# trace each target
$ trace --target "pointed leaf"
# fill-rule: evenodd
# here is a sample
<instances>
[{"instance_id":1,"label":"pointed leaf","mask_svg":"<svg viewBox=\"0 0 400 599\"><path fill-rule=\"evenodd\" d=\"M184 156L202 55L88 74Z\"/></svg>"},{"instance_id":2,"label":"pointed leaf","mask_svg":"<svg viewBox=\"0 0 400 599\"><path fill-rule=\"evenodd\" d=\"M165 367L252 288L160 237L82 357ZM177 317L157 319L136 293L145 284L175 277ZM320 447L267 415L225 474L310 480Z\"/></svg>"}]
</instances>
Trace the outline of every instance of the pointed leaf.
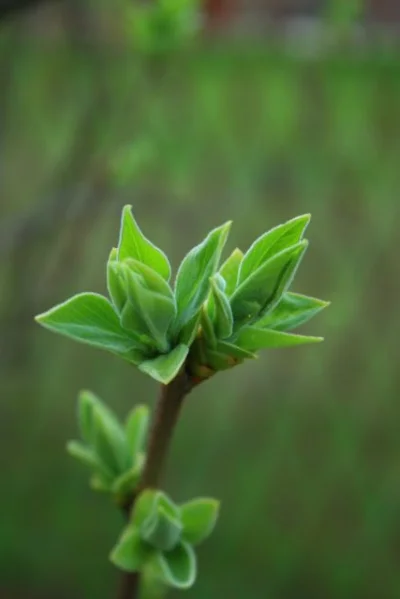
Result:
<instances>
[{"instance_id":1,"label":"pointed leaf","mask_svg":"<svg viewBox=\"0 0 400 599\"><path fill-rule=\"evenodd\" d=\"M125 470L131 464L128 446L123 429L115 415L96 395L89 391L85 390L80 393L79 398L79 420L82 433L84 438L95 452L99 461L105 465L113 474L119 474Z\"/></svg>"},{"instance_id":2,"label":"pointed leaf","mask_svg":"<svg viewBox=\"0 0 400 599\"><path fill-rule=\"evenodd\" d=\"M141 541L137 530L134 526L130 525L124 531L110 555L110 559L113 564L124 571L133 572L140 570L152 555L152 551Z\"/></svg>"},{"instance_id":3,"label":"pointed leaf","mask_svg":"<svg viewBox=\"0 0 400 599\"><path fill-rule=\"evenodd\" d=\"M267 328L282 331L286 331L297 327L311 319L323 309L329 305L329 303L315 298L295 293L287 292L282 297L280 301L273 310L264 316L256 325L260 328Z\"/></svg>"},{"instance_id":4,"label":"pointed leaf","mask_svg":"<svg viewBox=\"0 0 400 599\"><path fill-rule=\"evenodd\" d=\"M177 304L178 314L174 327L174 333L178 334L181 328L197 314L206 298L210 288L210 277L216 272L220 258L231 225L231 221L210 232L204 240L197 246L190 251L183 260L178 271L175 286L175 292Z\"/></svg>"},{"instance_id":5,"label":"pointed leaf","mask_svg":"<svg viewBox=\"0 0 400 599\"><path fill-rule=\"evenodd\" d=\"M255 326L243 327L239 333L236 342L240 346L253 351L266 348L272 348L285 347L320 342L324 339L320 337L304 336L266 329L261 329Z\"/></svg>"},{"instance_id":6,"label":"pointed leaf","mask_svg":"<svg viewBox=\"0 0 400 599\"><path fill-rule=\"evenodd\" d=\"M117 255L118 250L114 247L111 251L109 259L107 263L107 286L109 295L116 310L120 314L127 300L127 294L124 285L123 275L118 268Z\"/></svg>"},{"instance_id":7,"label":"pointed leaf","mask_svg":"<svg viewBox=\"0 0 400 599\"><path fill-rule=\"evenodd\" d=\"M239 284L247 278L260 266L269 259L283 250L292 246L300 241L311 218L310 213L293 219L268 231L254 242L245 255L241 264L238 277Z\"/></svg>"},{"instance_id":8,"label":"pointed leaf","mask_svg":"<svg viewBox=\"0 0 400 599\"><path fill-rule=\"evenodd\" d=\"M126 436L131 456L133 460L139 453L144 451L149 426L150 414L148 406L144 405L139 405L132 409L127 419L125 427Z\"/></svg>"},{"instance_id":9,"label":"pointed leaf","mask_svg":"<svg viewBox=\"0 0 400 599\"><path fill-rule=\"evenodd\" d=\"M236 248L224 263L221 267L219 271L222 276L226 282L225 292L228 296L232 295L236 287L238 280L238 275L241 262L243 258L243 252L238 248Z\"/></svg>"},{"instance_id":10,"label":"pointed leaf","mask_svg":"<svg viewBox=\"0 0 400 599\"><path fill-rule=\"evenodd\" d=\"M236 342L234 343L226 341L218 341L217 347L217 351L228 356L231 356L242 360L247 359L253 359L258 357L251 352L237 345Z\"/></svg>"},{"instance_id":11,"label":"pointed leaf","mask_svg":"<svg viewBox=\"0 0 400 599\"><path fill-rule=\"evenodd\" d=\"M207 309L203 306L202 306L200 314L201 336L209 347L213 348L216 346L217 340L213 325L208 313Z\"/></svg>"},{"instance_id":12,"label":"pointed leaf","mask_svg":"<svg viewBox=\"0 0 400 599\"><path fill-rule=\"evenodd\" d=\"M220 289L220 288L214 278L211 282L212 287L211 290L214 303L214 312L213 321L216 334L219 339L225 339L231 336L233 328L233 317L232 312L228 298L224 291Z\"/></svg>"},{"instance_id":13,"label":"pointed leaf","mask_svg":"<svg viewBox=\"0 0 400 599\"><path fill-rule=\"evenodd\" d=\"M180 344L169 353L158 357L152 360L148 360L139 365L139 369L161 383L168 384L176 377L184 363L189 349L186 345Z\"/></svg>"},{"instance_id":14,"label":"pointed leaf","mask_svg":"<svg viewBox=\"0 0 400 599\"><path fill-rule=\"evenodd\" d=\"M179 542L182 530L182 525L179 519L175 518L166 510L164 506L159 505L156 512L152 514L145 520L140 528L140 534L141 538L157 550L164 551L171 551Z\"/></svg>"},{"instance_id":15,"label":"pointed leaf","mask_svg":"<svg viewBox=\"0 0 400 599\"><path fill-rule=\"evenodd\" d=\"M124 266L126 286L127 288L130 307L137 315L137 325L141 329L134 331L140 334L144 334L149 336L154 342L154 344L160 352L165 352L169 350L169 344L167 338L167 332L176 314L176 306L174 300L156 292L152 291L143 286L140 277L127 267ZM126 327L125 308L121 322Z\"/></svg>"},{"instance_id":16,"label":"pointed leaf","mask_svg":"<svg viewBox=\"0 0 400 599\"><path fill-rule=\"evenodd\" d=\"M187 589L191 587L195 581L197 572L196 556L191 546L186 543L182 542L171 551L163 553L157 553L152 560L152 564L155 575L159 578L168 586L181 589Z\"/></svg>"},{"instance_id":17,"label":"pointed leaf","mask_svg":"<svg viewBox=\"0 0 400 599\"><path fill-rule=\"evenodd\" d=\"M231 306L236 327L260 318L277 304L282 295L290 285L307 247L307 242L304 240L299 243L282 251L268 260L242 283L238 287L231 298Z\"/></svg>"},{"instance_id":18,"label":"pointed leaf","mask_svg":"<svg viewBox=\"0 0 400 599\"><path fill-rule=\"evenodd\" d=\"M133 348L135 343L121 326L118 317L109 301L104 297L95 293L83 293L74 296L63 303L36 317L36 321L48 329L81 342L117 353L127 352Z\"/></svg>"},{"instance_id":19,"label":"pointed leaf","mask_svg":"<svg viewBox=\"0 0 400 599\"><path fill-rule=\"evenodd\" d=\"M216 524L219 514L220 502L211 498L198 498L181 505L181 516L183 527L182 539L193 545L197 545L207 538L212 532Z\"/></svg>"},{"instance_id":20,"label":"pointed leaf","mask_svg":"<svg viewBox=\"0 0 400 599\"><path fill-rule=\"evenodd\" d=\"M118 259L121 261L127 258L133 258L149 266L159 273L164 279L169 280L171 272L171 268L168 259L165 254L145 237L138 226L133 216L130 205L126 205L123 210L122 215L120 235L118 249Z\"/></svg>"},{"instance_id":21,"label":"pointed leaf","mask_svg":"<svg viewBox=\"0 0 400 599\"><path fill-rule=\"evenodd\" d=\"M93 471L98 471L106 481L110 482L112 479L112 474L98 459L93 450L87 447L81 443L73 440L68 442L66 447L67 451L70 455L78 460L83 464L88 467Z\"/></svg>"}]
</instances>

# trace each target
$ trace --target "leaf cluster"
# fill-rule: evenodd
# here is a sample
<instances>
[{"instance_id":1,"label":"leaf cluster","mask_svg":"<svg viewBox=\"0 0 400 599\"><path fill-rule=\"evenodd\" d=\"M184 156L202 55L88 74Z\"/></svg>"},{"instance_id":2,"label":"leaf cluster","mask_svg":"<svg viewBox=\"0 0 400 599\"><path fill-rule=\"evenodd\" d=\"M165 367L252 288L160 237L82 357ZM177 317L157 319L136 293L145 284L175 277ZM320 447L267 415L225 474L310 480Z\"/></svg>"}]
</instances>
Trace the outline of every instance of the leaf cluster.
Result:
<instances>
[{"instance_id":1,"label":"leaf cluster","mask_svg":"<svg viewBox=\"0 0 400 599\"><path fill-rule=\"evenodd\" d=\"M190 375L199 382L218 371L228 369L248 359L255 358L260 349L292 346L322 341L321 337L292 334L291 330L306 322L327 306L328 302L288 291L308 246L303 236L311 215L297 217L268 231L257 239L244 254L237 248L220 266L222 252L231 226L230 221L213 230L184 257L172 285L170 263L164 253L144 236L132 214L130 205L123 209L118 247L112 249L107 264L107 283L109 298L90 292L80 294L36 317L37 321L49 329L74 339L106 350L137 366L142 371L163 384L168 384L185 367Z\"/></svg>"},{"instance_id":2,"label":"leaf cluster","mask_svg":"<svg viewBox=\"0 0 400 599\"><path fill-rule=\"evenodd\" d=\"M197 573L197 562L194 547L203 542L212 533L217 520L219 509L219 502L210 498L198 498L177 506L164 492L153 490L145 490L139 496L135 503L129 524L123 531L110 556L111 561L120 569L131 572L146 570L150 576L167 586L183 589L191 587L195 581Z\"/></svg>"}]
</instances>

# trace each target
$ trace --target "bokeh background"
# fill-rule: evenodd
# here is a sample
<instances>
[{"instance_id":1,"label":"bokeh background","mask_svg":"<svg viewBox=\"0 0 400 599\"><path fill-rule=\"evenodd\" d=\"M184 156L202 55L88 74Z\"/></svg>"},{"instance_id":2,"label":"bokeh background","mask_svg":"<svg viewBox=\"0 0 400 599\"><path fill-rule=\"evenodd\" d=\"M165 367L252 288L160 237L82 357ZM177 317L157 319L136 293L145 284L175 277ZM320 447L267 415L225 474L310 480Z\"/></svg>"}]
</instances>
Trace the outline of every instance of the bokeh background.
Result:
<instances>
[{"instance_id":1,"label":"bokeh background","mask_svg":"<svg viewBox=\"0 0 400 599\"><path fill-rule=\"evenodd\" d=\"M188 399L176 434L165 478L166 489L179 501L201 493L222 498L222 517L213 538L199 550L200 578L187 598L284 599L395 599L400 597L400 386L398 345L400 288L399 230L400 148L400 10L397 1L234 1L206 2L198 6L203 18L199 32L192 33L193 17L183 8L179 15L147 30L126 1L100 2L35 2L0 19L0 464L0 599L107 599L114 596L118 576L106 558L123 522L105 498L89 491L86 472L65 454L65 440L78 436L75 417L77 391L92 388L123 417L135 402L154 402L158 387L148 378L114 357L47 333L34 324L33 316L80 290L105 291L105 264L110 246L115 245L121 207L130 202L145 233L168 252L176 269L182 256L212 228L232 217L234 224L228 249L248 246L257 235L288 218L310 211L313 217L308 233L311 244L293 289L333 301L330 308L305 327L305 331L326 336L322 345L264 352L260 360L220 375L195 391Z\"/></svg>"}]
</instances>

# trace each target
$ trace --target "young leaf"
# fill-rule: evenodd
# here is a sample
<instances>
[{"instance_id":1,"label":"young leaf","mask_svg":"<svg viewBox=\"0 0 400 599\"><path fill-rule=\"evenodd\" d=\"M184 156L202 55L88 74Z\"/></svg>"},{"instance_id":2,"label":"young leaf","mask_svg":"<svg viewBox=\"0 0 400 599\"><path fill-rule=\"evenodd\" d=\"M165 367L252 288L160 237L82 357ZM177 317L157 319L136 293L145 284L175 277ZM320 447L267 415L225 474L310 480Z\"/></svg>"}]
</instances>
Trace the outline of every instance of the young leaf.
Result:
<instances>
[{"instance_id":1,"label":"young leaf","mask_svg":"<svg viewBox=\"0 0 400 599\"><path fill-rule=\"evenodd\" d=\"M192 345L197 335L199 327L201 316L200 310L180 331L178 337L178 342L186 345L189 347ZM175 328L174 327L174 323L172 323L171 329Z\"/></svg>"},{"instance_id":2,"label":"young leaf","mask_svg":"<svg viewBox=\"0 0 400 599\"><path fill-rule=\"evenodd\" d=\"M211 279L211 289L214 305L214 325L216 334L219 339L225 339L231 336L233 328L233 317L232 312L228 298L224 291L220 288L215 279Z\"/></svg>"},{"instance_id":3,"label":"young leaf","mask_svg":"<svg viewBox=\"0 0 400 599\"><path fill-rule=\"evenodd\" d=\"M257 322L257 327L272 329L280 331L285 331L293 329L303 324L312 318L322 310L329 305L329 303L315 298L295 293L286 292L273 310L265 315L261 320Z\"/></svg>"},{"instance_id":4,"label":"young leaf","mask_svg":"<svg viewBox=\"0 0 400 599\"><path fill-rule=\"evenodd\" d=\"M209 316L208 311L203 304L200 314L200 318L201 334L205 341L207 345L212 348L216 346L217 340L212 321Z\"/></svg>"},{"instance_id":5,"label":"young leaf","mask_svg":"<svg viewBox=\"0 0 400 599\"><path fill-rule=\"evenodd\" d=\"M178 270L175 285L175 294L177 303L178 315L173 328L174 334L178 334L182 327L194 317L199 311L208 294L210 287L210 277L216 272L222 251L232 222L228 222L210 232L204 240L197 246L190 251L183 260Z\"/></svg>"},{"instance_id":6,"label":"young leaf","mask_svg":"<svg viewBox=\"0 0 400 599\"><path fill-rule=\"evenodd\" d=\"M161 355L154 359L145 361L139 365L139 369L150 376L154 379L163 384L169 384L177 375L184 363L189 349L185 344L180 344L167 354Z\"/></svg>"},{"instance_id":7,"label":"young leaf","mask_svg":"<svg viewBox=\"0 0 400 599\"><path fill-rule=\"evenodd\" d=\"M123 208L119 241L118 248L118 260L122 261L128 258L133 258L147 265L159 273L164 279L169 280L171 272L171 268L168 259L165 254L145 237L138 226L133 216L130 204Z\"/></svg>"},{"instance_id":8,"label":"young leaf","mask_svg":"<svg viewBox=\"0 0 400 599\"><path fill-rule=\"evenodd\" d=\"M168 282L153 269L145 264L133 259L126 259L121 264L122 267L128 267L135 275L139 275L141 284L146 288L157 293L162 295L171 300L174 301L174 294Z\"/></svg>"},{"instance_id":9,"label":"young leaf","mask_svg":"<svg viewBox=\"0 0 400 599\"><path fill-rule=\"evenodd\" d=\"M280 298L289 286L299 265L307 247L307 242L303 240L297 244L282 251L268 260L238 286L231 298L231 306L236 327L260 318L277 304Z\"/></svg>"},{"instance_id":10,"label":"young leaf","mask_svg":"<svg viewBox=\"0 0 400 599\"><path fill-rule=\"evenodd\" d=\"M165 585L176 588L183 589L188 589L194 584L197 572L196 556L191 546L187 543L181 542L171 551L163 553L157 553L152 560L152 564L155 575L163 581Z\"/></svg>"},{"instance_id":11,"label":"young leaf","mask_svg":"<svg viewBox=\"0 0 400 599\"><path fill-rule=\"evenodd\" d=\"M254 351L265 348L271 348L286 347L319 342L324 339L321 337L317 337L298 335L267 329L261 329L255 326L248 326L241 329L235 342L242 347L251 351Z\"/></svg>"},{"instance_id":12,"label":"young leaf","mask_svg":"<svg viewBox=\"0 0 400 599\"><path fill-rule=\"evenodd\" d=\"M163 506L159 505L156 512L150 515L143 523L140 528L140 534L142 539L158 550L163 551L171 551L177 544L179 542L182 530L182 523L177 519L172 517Z\"/></svg>"},{"instance_id":13,"label":"young leaf","mask_svg":"<svg viewBox=\"0 0 400 599\"><path fill-rule=\"evenodd\" d=\"M117 353L123 353L127 352L135 347L135 341L122 329L117 315L109 301L104 297L95 293L83 293L74 296L63 303L56 306L43 314L36 316L35 320L48 329L81 342Z\"/></svg>"},{"instance_id":14,"label":"young leaf","mask_svg":"<svg viewBox=\"0 0 400 599\"><path fill-rule=\"evenodd\" d=\"M118 250L114 247L111 251L107 265L107 286L109 295L116 310L120 314L127 300L127 295L124 284L122 273L118 270L117 254Z\"/></svg>"},{"instance_id":15,"label":"young leaf","mask_svg":"<svg viewBox=\"0 0 400 599\"><path fill-rule=\"evenodd\" d=\"M183 526L183 531L182 536L183 540L193 545L197 545L206 539L212 532L216 524L219 512L220 502L214 499L208 498L198 498L181 505L181 518Z\"/></svg>"},{"instance_id":16,"label":"young leaf","mask_svg":"<svg viewBox=\"0 0 400 599\"><path fill-rule=\"evenodd\" d=\"M152 555L152 551L141 541L137 530L134 526L130 525L124 531L110 555L110 559L113 564L124 571L133 572L140 570Z\"/></svg>"},{"instance_id":17,"label":"young leaf","mask_svg":"<svg viewBox=\"0 0 400 599\"><path fill-rule=\"evenodd\" d=\"M114 474L119 474L130 466L131 460L127 443L124 432L118 420L111 410L94 394L89 391L82 391L79 396L78 407L79 405L79 420L82 436L94 451L97 458L100 463L105 465L109 472Z\"/></svg>"},{"instance_id":18,"label":"young leaf","mask_svg":"<svg viewBox=\"0 0 400 599\"><path fill-rule=\"evenodd\" d=\"M236 248L220 268L219 272L226 282L226 286L225 291L228 297L233 293L236 287L238 280L238 275L241 262L243 258L243 252L238 248Z\"/></svg>"},{"instance_id":19,"label":"young leaf","mask_svg":"<svg viewBox=\"0 0 400 599\"><path fill-rule=\"evenodd\" d=\"M132 272L128 267L124 267L125 273L125 278L130 307L137 315L137 326L141 328L136 332L148 335L154 342L154 344L160 352L167 352L169 349L169 344L167 338L167 332L176 314L176 306L174 301L166 296L148 289L142 285L140 277ZM126 307L123 312L123 316L121 320L122 325L126 326Z\"/></svg>"},{"instance_id":20,"label":"young leaf","mask_svg":"<svg viewBox=\"0 0 400 599\"><path fill-rule=\"evenodd\" d=\"M142 471L143 463L138 463L138 464L125 472L115 479L114 479L111 490L115 494L119 496L124 496L128 495L134 491L138 484Z\"/></svg>"},{"instance_id":21,"label":"young leaf","mask_svg":"<svg viewBox=\"0 0 400 599\"><path fill-rule=\"evenodd\" d=\"M139 405L132 409L127 419L125 426L126 436L131 456L133 460L140 452L144 450L150 419L149 408L145 405Z\"/></svg>"},{"instance_id":22,"label":"young leaf","mask_svg":"<svg viewBox=\"0 0 400 599\"><path fill-rule=\"evenodd\" d=\"M139 529L143 523L151 514L155 513L159 502L159 492L153 489L147 489L142 491L134 504L132 521L135 526Z\"/></svg>"},{"instance_id":23,"label":"young leaf","mask_svg":"<svg viewBox=\"0 0 400 599\"><path fill-rule=\"evenodd\" d=\"M111 471L106 468L106 466L99 461L93 450L87 447L81 443L73 440L68 442L66 447L67 451L70 455L78 460L93 471L100 473L102 477L106 482L110 483L113 476Z\"/></svg>"},{"instance_id":24,"label":"young leaf","mask_svg":"<svg viewBox=\"0 0 400 599\"><path fill-rule=\"evenodd\" d=\"M246 253L241 263L238 276L238 280L239 284L248 278L259 266L278 253L300 242L311 217L310 213L290 220L289 221L270 230L260 237L254 242Z\"/></svg>"}]
</instances>

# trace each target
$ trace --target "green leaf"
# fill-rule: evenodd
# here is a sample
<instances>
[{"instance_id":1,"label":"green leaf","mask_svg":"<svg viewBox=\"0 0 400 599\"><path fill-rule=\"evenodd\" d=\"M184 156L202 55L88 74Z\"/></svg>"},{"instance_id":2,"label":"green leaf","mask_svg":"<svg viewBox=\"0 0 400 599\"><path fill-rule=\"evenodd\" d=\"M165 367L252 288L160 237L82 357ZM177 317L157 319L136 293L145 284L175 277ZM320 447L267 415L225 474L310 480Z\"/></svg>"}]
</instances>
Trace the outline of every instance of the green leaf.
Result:
<instances>
[{"instance_id":1,"label":"green leaf","mask_svg":"<svg viewBox=\"0 0 400 599\"><path fill-rule=\"evenodd\" d=\"M145 237L138 226L132 214L131 207L132 206L128 205L123 208L119 241L118 248L118 260L122 261L127 258L133 258L149 266L161 275L164 279L169 280L171 272L171 268L168 259L165 254Z\"/></svg>"},{"instance_id":2,"label":"green leaf","mask_svg":"<svg viewBox=\"0 0 400 599\"><path fill-rule=\"evenodd\" d=\"M200 310L188 323L184 325L182 329L180 330L178 338L178 342L186 345L189 347L193 344L198 332L201 315Z\"/></svg>"},{"instance_id":3,"label":"green leaf","mask_svg":"<svg viewBox=\"0 0 400 599\"><path fill-rule=\"evenodd\" d=\"M261 265L278 253L300 242L311 217L310 213L293 219L270 230L260 237L254 242L246 253L241 263L238 276L238 280L239 284L245 280Z\"/></svg>"},{"instance_id":4,"label":"green leaf","mask_svg":"<svg viewBox=\"0 0 400 599\"><path fill-rule=\"evenodd\" d=\"M152 555L152 551L141 541L138 531L134 526L130 525L124 531L110 555L110 559L113 564L124 571L133 572L140 570Z\"/></svg>"},{"instance_id":5,"label":"green leaf","mask_svg":"<svg viewBox=\"0 0 400 599\"><path fill-rule=\"evenodd\" d=\"M134 348L136 343L121 326L117 315L109 301L104 297L95 293L83 293L74 296L63 303L56 306L43 314L36 316L35 320L50 330L78 341L103 349L122 354Z\"/></svg>"},{"instance_id":6,"label":"green leaf","mask_svg":"<svg viewBox=\"0 0 400 599\"><path fill-rule=\"evenodd\" d=\"M176 377L184 363L189 350L188 345L180 344L167 354L163 355L151 360L148 360L139 365L139 369L150 376L154 379L164 384L168 384Z\"/></svg>"},{"instance_id":7,"label":"green leaf","mask_svg":"<svg viewBox=\"0 0 400 599\"><path fill-rule=\"evenodd\" d=\"M204 339L207 345L212 348L216 347L217 340L212 322L205 306L203 305L201 309L200 315L201 335Z\"/></svg>"},{"instance_id":8,"label":"green leaf","mask_svg":"<svg viewBox=\"0 0 400 599\"><path fill-rule=\"evenodd\" d=\"M182 542L171 551L164 553L157 553L151 561L155 575L159 578L168 586L181 589L189 589L194 583L196 578L197 572L196 556L191 546L186 543Z\"/></svg>"},{"instance_id":9,"label":"green leaf","mask_svg":"<svg viewBox=\"0 0 400 599\"><path fill-rule=\"evenodd\" d=\"M236 287L238 280L238 275L241 262L243 258L243 252L238 248L236 248L220 268L219 272L222 276L226 282L225 292L229 297L234 291Z\"/></svg>"},{"instance_id":10,"label":"green leaf","mask_svg":"<svg viewBox=\"0 0 400 599\"><path fill-rule=\"evenodd\" d=\"M231 336L233 329L233 316L228 297L223 290L221 290L216 281L212 278L211 285L212 285L211 289L214 305L214 313L213 318L216 335L220 339L225 339Z\"/></svg>"},{"instance_id":11,"label":"green leaf","mask_svg":"<svg viewBox=\"0 0 400 599\"><path fill-rule=\"evenodd\" d=\"M93 471L99 473L105 481L109 483L112 479L112 472L105 467L98 459L96 455L93 450L87 447L81 443L73 440L68 442L66 448L68 453Z\"/></svg>"},{"instance_id":12,"label":"green leaf","mask_svg":"<svg viewBox=\"0 0 400 599\"><path fill-rule=\"evenodd\" d=\"M112 248L107 265L107 286L110 297L115 308L118 313L121 313L127 300L127 294L124 285L123 275L118 268L117 255L118 251L117 248Z\"/></svg>"},{"instance_id":13,"label":"green leaf","mask_svg":"<svg viewBox=\"0 0 400 599\"><path fill-rule=\"evenodd\" d=\"M134 259L126 259L121 264L122 267L127 267L136 275L140 275L140 281L143 286L148 289L164 296L174 302L174 294L168 282L153 269L150 267Z\"/></svg>"},{"instance_id":14,"label":"green leaf","mask_svg":"<svg viewBox=\"0 0 400 599\"><path fill-rule=\"evenodd\" d=\"M271 348L286 347L319 342L323 341L323 337L317 337L298 335L267 329L261 329L255 326L249 326L241 329L235 342L242 347L252 351L267 348Z\"/></svg>"},{"instance_id":15,"label":"green leaf","mask_svg":"<svg viewBox=\"0 0 400 599\"><path fill-rule=\"evenodd\" d=\"M125 426L125 431L130 453L133 459L140 453L144 451L149 426L150 416L149 408L145 405L138 405L133 408L128 416Z\"/></svg>"},{"instance_id":16,"label":"green leaf","mask_svg":"<svg viewBox=\"0 0 400 599\"><path fill-rule=\"evenodd\" d=\"M139 529L148 516L149 516L156 511L159 501L159 491L152 489L146 489L140 493L134 505L132 521L135 526Z\"/></svg>"},{"instance_id":17,"label":"green leaf","mask_svg":"<svg viewBox=\"0 0 400 599\"><path fill-rule=\"evenodd\" d=\"M131 494L137 486L139 482L143 467L144 460L138 462L135 466L125 472L115 479L114 479L111 490L115 494L119 496L125 496Z\"/></svg>"},{"instance_id":18,"label":"green leaf","mask_svg":"<svg viewBox=\"0 0 400 599\"><path fill-rule=\"evenodd\" d=\"M194 317L199 311L209 292L210 286L210 277L216 272L222 251L232 222L228 222L210 232L204 240L197 246L190 251L183 260L178 270L175 285L175 293L178 311L178 315L173 328L174 334L178 334L182 327Z\"/></svg>"},{"instance_id":19,"label":"green leaf","mask_svg":"<svg viewBox=\"0 0 400 599\"><path fill-rule=\"evenodd\" d=\"M143 523L140 528L140 534L142 539L147 542L156 549L162 551L171 551L179 542L182 530L182 525L180 521L172 516L162 505L158 505L156 512L151 514Z\"/></svg>"},{"instance_id":20,"label":"green leaf","mask_svg":"<svg viewBox=\"0 0 400 599\"><path fill-rule=\"evenodd\" d=\"M211 498L198 498L181 505L181 516L183 527L183 532L182 536L183 540L193 545L197 545L205 540L212 532L215 527L219 514L220 502Z\"/></svg>"},{"instance_id":21,"label":"green leaf","mask_svg":"<svg viewBox=\"0 0 400 599\"><path fill-rule=\"evenodd\" d=\"M96 395L89 391L85 390L80 393L78 402L79 410L78 414L81 431L82 436L94 451L99 461L106 466L106 468L114 474L119 474L131 465L131 458L124 430L114 414Z\"/></svg>"},{"instance_id":22,"label":"green leaf","mask_svg":"<svg viewBox=\"0 0 400 599\"><path fill-rule=\"evenodd\" d=\"M236 358L241 360L248 359L253 359L258 357L249 351L245 349L230 341L219 341L216 349L222 354Z\"/></svg>"},{"instance_id":23,"label":"green leaf","mask_svg":"<svg viewBox=\"0 0 400 599\"><path fill-rule=\"evenodd\" d=\"M282 297L280 301L273 310L265 315L261 320L256 323L258 327L267 328L282 331L293 329L308 321L326 307L330 305L330 303L311 297L295 293L287 292Z\"/></svg>"},{"instance_id":24,"label":"green leaf","mask_svg":"<svg viewBox=\"0 0 400 599\"><path fill-rule=\"evenodd\" d=\"M260 318L277 304L282 295L290 285L307 247L308 243L304 240L297 244L284 250L271 258L247 278L236 290L231 298L231 306L236 327Z\"/></svg>"},{"instance_id":25,"label":"green leaf","mask_svg":"<svg viewBox=\"0 0 400 599\"><path fill-rule=\"evenodd\" d=\"M176 306L173 300L157 292L152 291L143 286L140 277L127 267L124 266L126 283L131 313L136 314L137 318L135 324L138 327L135 332L140 335L141 334L148 335L154 342L155 347L161 352L167 352L169 349L169 344L167 338L167 333L171 323L176 315ZM127 313L127 305L123 312L121 322L123 326L127 325L126 315Z\"/></svg>"}]
</instances>

